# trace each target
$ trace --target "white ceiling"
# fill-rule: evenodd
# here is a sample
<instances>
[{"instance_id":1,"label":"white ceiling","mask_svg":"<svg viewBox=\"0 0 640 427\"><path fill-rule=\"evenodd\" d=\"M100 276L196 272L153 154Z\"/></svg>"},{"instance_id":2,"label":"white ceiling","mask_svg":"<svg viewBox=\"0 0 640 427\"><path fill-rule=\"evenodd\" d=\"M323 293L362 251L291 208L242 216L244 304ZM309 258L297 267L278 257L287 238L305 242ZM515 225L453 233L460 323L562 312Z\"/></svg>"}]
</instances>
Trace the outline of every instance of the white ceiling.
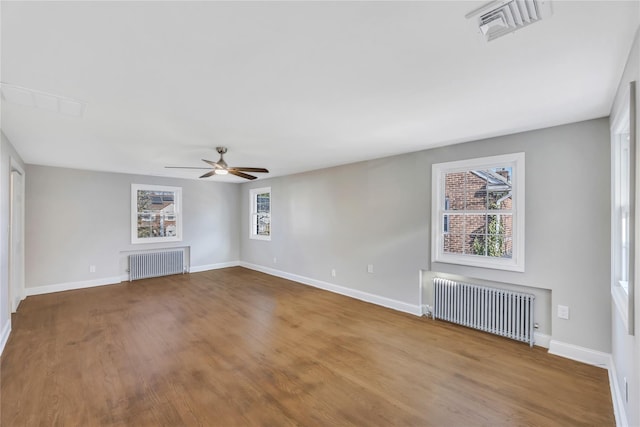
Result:
<instances>
[{"instance_id":1,"label":"white ceiling","mask_svg":"<svg viewBox=\"0 0 640 427\"><path fill-rule=\"evenodd\" d=\"M195 178L206 171L164 169L165 165L206 166L199 159L217 160L216 145L230 148L225 158L231 166L268 167L277 176L488 137L607 116L640 18L638 1L554 1L552 17L487 44L472 21L463 16L484 2L148 2L1 2L1 81L87 103L83 119L3 101L1 128L27 163L106 171ZM215 176L209 180L244 181L238 178Z\"/></svg>"}]
</instances>

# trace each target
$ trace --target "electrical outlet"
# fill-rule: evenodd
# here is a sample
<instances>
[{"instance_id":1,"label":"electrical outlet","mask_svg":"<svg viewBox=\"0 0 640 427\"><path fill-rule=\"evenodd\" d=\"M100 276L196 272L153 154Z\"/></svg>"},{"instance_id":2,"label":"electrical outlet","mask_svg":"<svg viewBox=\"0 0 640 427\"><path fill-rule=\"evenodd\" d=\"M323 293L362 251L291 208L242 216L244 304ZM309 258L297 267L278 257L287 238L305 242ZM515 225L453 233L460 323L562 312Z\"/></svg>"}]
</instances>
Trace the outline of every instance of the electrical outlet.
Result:
<instances>
[{"instance_id":1,"label":"electrical outlet","mask_svg":"<svg viewBox=\"0 0 640 427\"><path fill-rule=\"evenodd\" d=\"M367 272L369 273L373 273L374 271L373 264L368 264L367 267Z\"/></svg>"},{"instance_id":2,"label":"electrical outlet","mask_svg":"<svg viewBox=\"0 0 640 427\"><path fill-rule=\"evenodd\" d=\"M331 269L331 275L332 277L336 277L336 271L335 269Z\"/></svg>"},{"instance_id":3,"label":"electrical outlet","mask_svg":"<svg viewBox=\"0 0 640 427\"><path fill-rule=\"evenodd\" d=\"M557 307L557 317L559 318L568 320L569 318L569 306L559 305Z\"/></svg>"},{"instance_id":4,"label":"electrical outlet","mask_svg":"<svg viewBox=\"0 0 640 427\"><path fill-rule=\"evenodd\" d=\"M273 259L273 263L276 264L277 262L277 257L274 257Z\"/></svg>"},{"instance_id":5,"label":"electrical outlet","mask_svg":"<svg viewBox=\"0 0 640 427\"><path fill-rule=\"evenodd\" d=\"M91 273L95 273L96 271L96 266L94 265L90 265L89 268L89 272Z\"/></svg>"}]
</instances>

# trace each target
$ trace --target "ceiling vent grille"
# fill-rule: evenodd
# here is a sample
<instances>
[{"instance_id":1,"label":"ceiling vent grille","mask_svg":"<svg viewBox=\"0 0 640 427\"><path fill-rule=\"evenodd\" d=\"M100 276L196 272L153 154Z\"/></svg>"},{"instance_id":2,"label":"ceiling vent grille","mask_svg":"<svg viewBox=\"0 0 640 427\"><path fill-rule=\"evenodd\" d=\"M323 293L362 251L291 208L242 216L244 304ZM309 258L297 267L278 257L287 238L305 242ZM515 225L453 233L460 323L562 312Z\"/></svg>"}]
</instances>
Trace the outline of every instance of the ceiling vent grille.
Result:
<instances>
[{"instance_id":1,"label":"ceiling vent grille","mask_svg":"<svg viewBox=\"0 0 640 427\"><path fill-rule=\"evenodd\" d=\"M42 109L79 118L83 117L85 111L88 103L52 94L11 84L4 82L0 82L0 99L18 105Z\"/></svg>"},{"instance_id":2,"label":"ceiling vent grille","mask_svg":"<svg viewBox=\"0 0 640 427\"><path fill-rule=\"evenodd\" d=\"M484 5L472 11L464 16L468 19L478 15L478 25L481 32L486 38L487 42L502 36L516 31L551 15L552 11L550 0L495 0Z\"/></svg>"}]
</instances>

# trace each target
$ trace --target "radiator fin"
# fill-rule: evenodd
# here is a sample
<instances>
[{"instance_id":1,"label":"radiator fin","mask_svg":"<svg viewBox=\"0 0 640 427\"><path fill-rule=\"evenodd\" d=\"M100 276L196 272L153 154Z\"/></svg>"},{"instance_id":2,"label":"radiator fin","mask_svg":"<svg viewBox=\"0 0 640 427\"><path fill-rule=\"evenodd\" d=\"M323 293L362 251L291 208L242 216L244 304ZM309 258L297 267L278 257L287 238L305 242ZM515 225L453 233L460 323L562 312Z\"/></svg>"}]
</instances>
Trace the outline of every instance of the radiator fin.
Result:
<instances>
[{"instance_id":1,"label":"radiator fin","mask_svg":"<svg viewBox=\"0 0 640 427\"><path fill-rule=\"evenodd\" d=\"M534 335L533 308L535 297L534 295L477 285L458 282L440 278L434 278L434 294L433 317L472 328L528 343L533 347L534 341Z\"/></svg>"},{"instance_id":2,"label":"radiator fin","mask_svg":"<svg viewBox=\"0 0 640 427\"><path fill-rule=\"evenodd\" d=\"M180 274L185 272L184 263L184 250L172 250L170 251L165 251L138 253L129 255L129 267L130 281L147 278L163 276L174 274Z\"/></svg>"}]
</instances>

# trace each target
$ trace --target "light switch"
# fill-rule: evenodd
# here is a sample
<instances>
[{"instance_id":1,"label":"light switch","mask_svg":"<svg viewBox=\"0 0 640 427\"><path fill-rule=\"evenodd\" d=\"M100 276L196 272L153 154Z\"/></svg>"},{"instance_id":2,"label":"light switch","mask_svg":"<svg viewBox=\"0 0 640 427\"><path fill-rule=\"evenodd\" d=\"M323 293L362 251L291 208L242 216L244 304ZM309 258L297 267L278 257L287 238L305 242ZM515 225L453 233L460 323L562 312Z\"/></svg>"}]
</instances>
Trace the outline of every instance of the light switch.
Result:
<instances>
[{"instance_id":1,"label":"light switch","mask_svg":"<svg viewBox=\"0 0 640 427\"><path fill-rule=\"evenodd\" d=\"M569 319L569 306L559 305L557 307L557 317L563 319Z\"/></svg>"}]
</instances>

